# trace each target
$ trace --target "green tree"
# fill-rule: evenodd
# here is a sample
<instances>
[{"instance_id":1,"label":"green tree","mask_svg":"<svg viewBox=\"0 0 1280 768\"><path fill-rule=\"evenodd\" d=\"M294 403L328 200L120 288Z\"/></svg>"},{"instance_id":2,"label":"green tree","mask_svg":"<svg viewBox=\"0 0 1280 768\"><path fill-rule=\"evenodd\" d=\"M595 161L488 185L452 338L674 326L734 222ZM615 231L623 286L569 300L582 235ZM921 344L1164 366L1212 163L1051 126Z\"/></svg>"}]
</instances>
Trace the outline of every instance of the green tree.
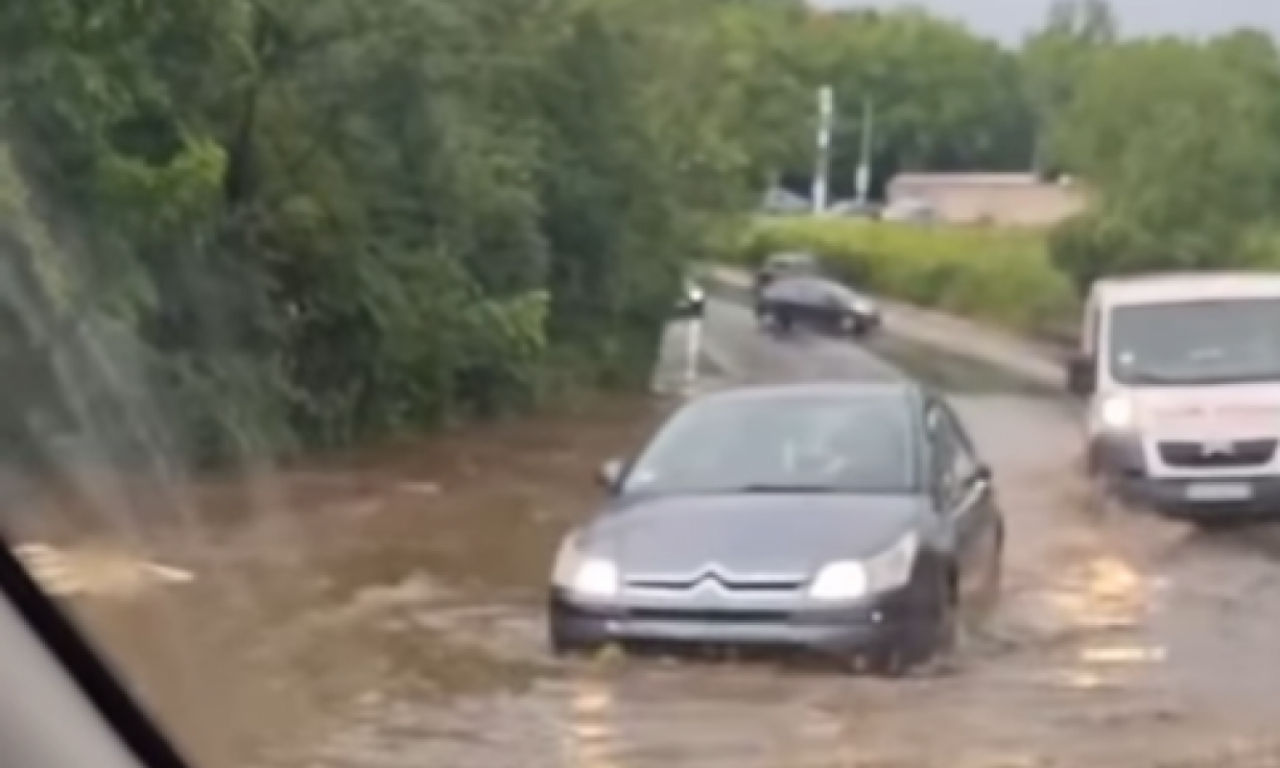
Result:
<instances>
[{"instance_id":1,"label":"green tree","mask_svg":"<svg viewBox=\"0 0 1280 768\"><path fill-rule=\"evenodd\" d=\"M850 187L863 139L863 105L870 102L874 110L872 145L877 187L900 169L943 171L966 170L1009 170L1026 168L1031 156L1031 115L1020 92L1017 58L994 42L975 35L963 27L914 9L888 12L856 11L827 14L814 21L807 74L811 88L827 82L834 85L841 121L835 140L833 174L837 191Z\"/></svg>"},{"instance_id":2,"label":"green tree","mask_svg":"<svg viewBox=\"0 0 1280 768\"><path fill-rule=\"evenodd\" d=\"M0 134L13 145L20 187L38 191L40 203L22 215L48 235L41 265L55 270L69 320L40 325L87 329L116 365L137 373L147 429L88 429L91 422L120 413L121 386L79 408L48 380L29 389L48 398L66 431L114 435L154 448L157 423L192 457L207 458L335 445L525 407L568 387L643 383L682 270L746 207L766 171L793 156L801 7L795 3L584 0L504 0L462 5L444 0L222 0L174 4L109 0L92 6L61 1L0 8ZM1 336L6 355L37 356L29 328L12 321ZM5 259L31 250L4 241ZM78 376L86 390L104 371Z\"/></svg>"},{"instance_id":3,"label":"green tree","mask_svg":"<svg viewBox=\"0 0 1280 768\"><path fill-rule=\"evenodd\" d=\"M1250 232L1272 215L1277 169L1274 136L1276 105L1274 91L1267 87L1268 54L1251 36L1204 45L1170 39L1132 42L1107 50L1089 65L1055 130L1056 151L1071 170L1087 180L1096 198L1092 213L1066 227L1056 239L1058 262L1084 284L1099 274L1168 268L1191 269L1247 264L1257 260Z\"/></svg>"},{"instance_id":4,"label":"green tree","mask_svg":"<svg viewBox=\"0 0 1280 768\"><path fill-rule=\"evenodd\" d=\"M1044 25L1024 40L1020 55L1020 64L1024 93L1035 120L1034 161L1037 169L1050 170L1056 163L1050 144L1052 128L1061 117L1062 112L1072 100L1080 78L1094 56L1116 44L1119 36L1119 26L1113 10L1105 0L1055 0L1048 13Z\"/></svg>"}]
</instances>

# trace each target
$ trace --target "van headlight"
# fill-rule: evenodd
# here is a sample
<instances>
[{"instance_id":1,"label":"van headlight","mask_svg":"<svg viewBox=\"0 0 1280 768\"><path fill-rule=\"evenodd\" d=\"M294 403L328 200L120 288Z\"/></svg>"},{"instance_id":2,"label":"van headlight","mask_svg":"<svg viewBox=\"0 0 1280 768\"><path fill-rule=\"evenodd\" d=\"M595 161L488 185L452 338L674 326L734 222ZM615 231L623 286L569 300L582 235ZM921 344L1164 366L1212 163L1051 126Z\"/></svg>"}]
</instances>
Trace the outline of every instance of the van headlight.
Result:
<instances>
[{"instance_id":1,"label":"van headlight","mask_svg":"<svg viewBox=\"0 0 1280 768\"><path fill-rule=\"evenodd\" d=\"M607 558L585 554L579 550L575 536L569 536L561 546L553 570L552 582L555 586L585 597L604 598L616 596L620 588L620 574L616 563Z\"/></svg>"},{"instance_id":2,"label":"van headlight","mask_svg":"<svg viewBox=\"0 0 1280 768\"><path fill-rule=\"evenodd\" d=\"M1105 428L1118 431L1131 429L1135 425L1136 419L1136 411L1132 399L1122 394L1112 394L1106 396L1100 403L1098 413L1100 422Z\"/></svg>"},{"instance_id":3,"label":"van headlight","mask_svg":"<svg viewBox=\"0 0 1280 768\"><path fill-rule=\"evenodd\" d=\"M913 532L902 537L886 550L870 558L859 560L840 561L828 564L821 569L810 585L809 596L821 600L853 600L903 587L910 579L919 547L919 536Z\"/></svg>"}]
</instances>

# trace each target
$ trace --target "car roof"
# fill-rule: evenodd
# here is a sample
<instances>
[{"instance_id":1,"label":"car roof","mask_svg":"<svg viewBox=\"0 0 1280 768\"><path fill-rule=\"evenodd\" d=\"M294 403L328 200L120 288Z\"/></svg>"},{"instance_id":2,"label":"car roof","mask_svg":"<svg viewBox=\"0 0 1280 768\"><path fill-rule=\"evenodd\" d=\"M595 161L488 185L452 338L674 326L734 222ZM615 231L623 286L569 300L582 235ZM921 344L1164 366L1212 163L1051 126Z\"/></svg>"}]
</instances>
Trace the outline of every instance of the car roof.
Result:
<instances>
[{"instance_id":1,"label":"car roof","mask_svg":"<svg viewBox=\"0 0 1280 768\"><path fill-rule=\"evenodd\" d=\"M874 398L881 399L900 398L910 401L920 401L926 392L918 383L904 379L887 379L883 380L846 380L745 386L704 393L691 402L752 401L769 401L780 402L815 399L836 398L846 398L851 400Z\"/></svg>"},{"instance_id":2,"label":"car roof","mask_svg":"<svg viewBox=\"0 0 1280 768\"><path fill-rule=\"evenodd\" d=\"M804 289L815 289L827 292L828 295L833 294L846 297L857 297L861 295L848 285L822 274L785 274L780 276L764 290L767 295L777 294L780 289L784 291L799 285Z\"/></svg>"},{"instance_id":3,"label":"car roof","mask_svg":"<svg viewBox=\"0 0 1280 768\"><path fill-rule=\"evenodd\" d=\"M1180 272L1158 273L1101 279L1095 282L1091 292L1101 306L1167 303L1196 300L1237 299L1275 297L1280 299L1280 273L1222 271L1218 272Z\"/></svg>"}]
</instances>

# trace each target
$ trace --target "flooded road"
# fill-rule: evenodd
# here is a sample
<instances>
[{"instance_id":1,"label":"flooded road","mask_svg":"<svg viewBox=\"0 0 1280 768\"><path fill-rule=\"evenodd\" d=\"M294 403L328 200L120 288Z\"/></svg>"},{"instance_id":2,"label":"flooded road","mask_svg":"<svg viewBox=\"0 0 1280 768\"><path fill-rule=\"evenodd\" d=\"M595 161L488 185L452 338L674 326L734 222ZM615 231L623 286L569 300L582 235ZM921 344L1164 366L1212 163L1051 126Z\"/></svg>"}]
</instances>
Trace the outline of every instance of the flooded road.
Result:
<instances>
[{"instance_id":1,"label":"flooded road","mask_svg":"<svg viewBox=\"0 0 1280 768\"><path fill-rule=\"evenodd\" d=\"M545 653L541 607L545 579L560 534L590 509L594 465L631 447L670 404L608 401L584 404L579 411L389 447L379 452L277 473L247 487L210 484L190 491L195 521L124 540L109 534L71 549L37 550L34 558L153 707L207 767L388 768L431 765L453 768L814 768L1271 765L1280 761L1280 667L1274 661L1280 610L1280 537L1267 529L1205 536L1176 525L1140 518L1103 518L1088 509L1069 469L1078 450L1077 425L1065 404L993 373L891 342L880 342L884 357L945 387L992 465L1009 526L1003 603L989 624L972 632L956 670L947 675L890 682L764 667L626 661L558 662ZM706 355L716 368L700 385L898 375L894 368L847 343L810 339L782 343L757 334L747 311L714 303L705 330Z\"/></svg>"}]
</instances>

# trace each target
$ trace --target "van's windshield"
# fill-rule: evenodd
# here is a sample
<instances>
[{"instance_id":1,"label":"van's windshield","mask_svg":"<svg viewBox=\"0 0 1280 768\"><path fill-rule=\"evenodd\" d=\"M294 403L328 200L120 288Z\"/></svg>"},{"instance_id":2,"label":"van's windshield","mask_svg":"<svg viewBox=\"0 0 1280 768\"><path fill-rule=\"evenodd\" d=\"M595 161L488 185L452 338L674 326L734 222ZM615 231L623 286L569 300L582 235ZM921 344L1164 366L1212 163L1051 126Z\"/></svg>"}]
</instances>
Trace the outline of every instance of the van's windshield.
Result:
<instances>
[{"instance_id":1,"label":"van's windshield","mask_svg":"<svg viewBox=\"0 0 1280 768\"><path fill-rule=\"evenodd\" d=\"M1280 297L1151 304L1115 307L1111 312L1107 345L1112 378L1119 384L1134 386L1179 386L1224 384L1280 380Z\"/></svg>"}]
</instances>

